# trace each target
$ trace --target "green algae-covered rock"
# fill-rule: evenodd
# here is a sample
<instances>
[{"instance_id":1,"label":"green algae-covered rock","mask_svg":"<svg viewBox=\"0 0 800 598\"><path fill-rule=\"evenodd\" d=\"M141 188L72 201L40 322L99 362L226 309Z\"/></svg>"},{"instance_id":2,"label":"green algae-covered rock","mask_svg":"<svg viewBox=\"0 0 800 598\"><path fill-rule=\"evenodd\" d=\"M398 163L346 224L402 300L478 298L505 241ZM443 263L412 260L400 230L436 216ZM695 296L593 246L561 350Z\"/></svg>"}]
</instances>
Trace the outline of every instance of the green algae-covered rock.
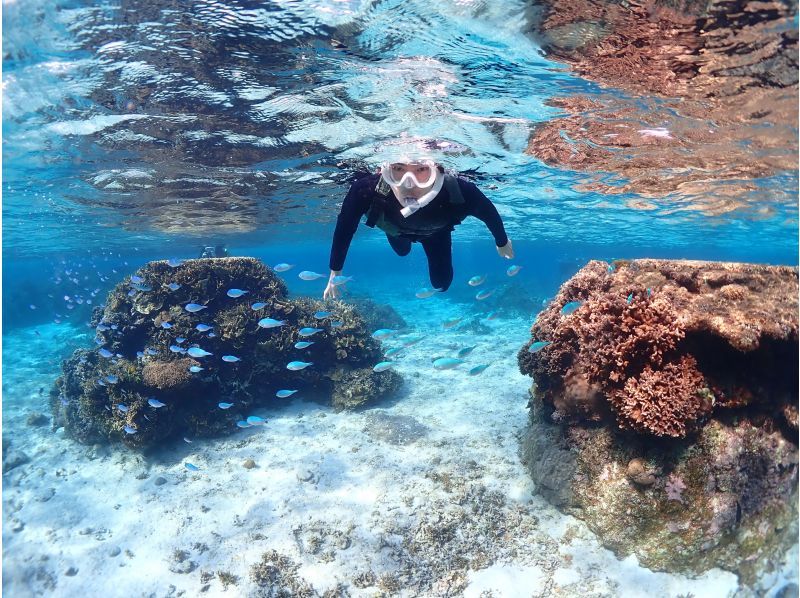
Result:
<instances>
[{"instance_id":1,"label":"green algae-covered rock","mask_svg":"<svg viewBox=\"0 0 800 598\"><path fill-rule=\"evenodd\" d=\"M63 363L63 372L50 395L55 426L63 425L69 435L84 443L115 439L137 448L152 446L172 436L212 436L236 431L236 422L252 414L253 408L268 406L279 400L274 394L281 389L292 389L313 396L329 396L335 408L353 408L375 400L399 388L400 376L394 371L374 372L371 368L382 359L380 345L371 335L356 307L342 302L289 298L284 283L260 261L252 258L191 259L174 266L165 261L150 262L110 292L104 309L96 311L93 323L97 328L97 348L79 350ZM265 329L257 323L264 317L285 321L284 325ZM286 368L291 360L314 364L296 372ZM300 328L322 328L321 332L305 338L299 335ZM194 358L188 351L195 346L211 354ZM321 320L313 316L318 310L332 311L334 316ZM240 297L230 297L230 288L248 291ZM314 341L308 348L296 349L297 341ZM185 306L192 303L205 307L190 312ZM219 402L232 403L232 408L220 409ZM154 408L151 399L165 404Z\"/></svg>"},{"instance_id":2,"label":"green algae-covered rock","mask_svg":"<svg viewBox=\"0 0 800 598\"><path fill-rule=\"evenodd\" d=\"M769 569L797 539L798 467L797 445L787 439L777 426L744 418L711 421L694 439L679 441L652 441L620 433L607 426L553 423L548 415L548 409L534 399L530 426L523 443L524 460L540 493L559 508L585 521L604 545L622 558L634 553L645 567L657 570L699 573L717 566L739 574L743 583L752 583L760 572Z\"/></svg>"}]
</instances>

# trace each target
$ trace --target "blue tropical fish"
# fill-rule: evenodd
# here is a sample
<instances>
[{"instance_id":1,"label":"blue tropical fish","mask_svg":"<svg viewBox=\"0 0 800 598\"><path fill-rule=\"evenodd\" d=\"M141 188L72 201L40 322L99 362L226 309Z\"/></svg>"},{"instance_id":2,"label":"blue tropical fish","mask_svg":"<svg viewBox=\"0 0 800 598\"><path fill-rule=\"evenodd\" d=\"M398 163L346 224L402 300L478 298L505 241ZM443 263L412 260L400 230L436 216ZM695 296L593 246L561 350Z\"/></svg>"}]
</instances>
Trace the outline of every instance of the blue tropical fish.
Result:
<instances>
[{"instance_id":1,"label":"blue tropical fish","mask_svg":"<svg viewBox=\"0 0 800 598\"><path fill-rule=\"evenodd\" d=\"M551 344L551 341L538 341L531 344L528 350L529 353L536 353L540 351L546 347Z\"/></svg>"}]
</instances>

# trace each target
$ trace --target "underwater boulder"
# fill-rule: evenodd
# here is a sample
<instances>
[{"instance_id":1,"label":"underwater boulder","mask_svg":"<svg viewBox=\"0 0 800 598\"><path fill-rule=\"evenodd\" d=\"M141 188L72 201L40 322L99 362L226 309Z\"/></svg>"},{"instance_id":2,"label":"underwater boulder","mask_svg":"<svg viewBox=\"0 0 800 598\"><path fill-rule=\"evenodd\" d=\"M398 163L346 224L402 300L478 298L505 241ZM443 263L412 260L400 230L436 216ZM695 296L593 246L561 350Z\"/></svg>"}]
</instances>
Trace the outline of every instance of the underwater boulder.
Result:
<instances>
[{"instance_id":1,"label":"underwater boulder","mask_svg":"<svg viewBox=\"0 0 800 598\"><path fill-rule=\"evenodd\" d=\"M399 388L400 376L394 371L373 372L372 367L382 359L380 347L355 306L336 301L321 302L305 298L289 299L284 283L257 259L236 257L189 260L178 263L150 262L111 291L102 310L96 310L92 322L96 327L96 349L79 349L62 364L62 373L50 394L55 426L64 426L68 435L84 443L121 440L131 448L149 447L178 434L188 437L213 436L236 431L236 423L252 414L252 409L275 403L277 390L291 389L317 396L329 396L335 408L352 408L372 401ZM322 320L313 314L324 309L334 315ZM298 350L294 344L305 341L314 343ZM299 333L304 328L318 330L304 336ZM300 362L289 369L290 362Z\"/></svg>"},{"instance_id":2,"label":"underwater boulder","mask_svg":"<svg viewBox=\"0 0 800 598\"><path fill-rule=\"evenodd\" d=\"M635 553L643 565L658 570L696 572L719 566L737 573L746 584L781 558L787 548L797 541L798 457L797 419L798 375L798 272L790 267L669 260L634 260L611 263L592 261L562 286L554 301L539 315L532 328L532 339L517 355L521 371L535 379L531 391L531 423L523 443L524 460L540 494L559 508L584 520L606 546L622 557Z\"/></svg>"}]
</instances>

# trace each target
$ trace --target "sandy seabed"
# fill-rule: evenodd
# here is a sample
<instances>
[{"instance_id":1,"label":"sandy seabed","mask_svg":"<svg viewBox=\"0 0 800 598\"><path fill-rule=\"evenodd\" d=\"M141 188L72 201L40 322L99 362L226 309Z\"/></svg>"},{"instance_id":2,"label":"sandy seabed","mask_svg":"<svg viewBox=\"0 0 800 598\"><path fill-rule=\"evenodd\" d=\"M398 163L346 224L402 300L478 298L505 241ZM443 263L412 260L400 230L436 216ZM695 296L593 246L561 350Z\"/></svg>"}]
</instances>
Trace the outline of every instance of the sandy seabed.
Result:
<instances>
[{"instance_id":1,"label":"sandy seabed","mask_svg":"<svg viewBox=\"0 0 800 598\"><path fill-rule=\"evenodd\" d=\"M530 380L518 372L515 354L528 336L529 321L503 318L484 323L492 332L480 335L462 327L444 331L440 323L458 314L449 303L436 297L413 315L414 331L428 336L399 355L395 368L406 380L399 395L359 412L337 413L309 396L253 413L267 419L266 425L237 431L227 438L172 443L157 454L144 456L120 447L83 446L64 437L63 430L29 423L32 413L49 414L48 392L61 367L53 354L67 342L91 347L91 334L64 324L15 330L4 338L3 438L11 442L7 452L22 451L30 459L3 475L3 590L16 598L35 596L409 596L519 597L546 596L750 596L732 573L714 569L695 579L641 568L634 557L620 560L603 548L583 523L556 510L539 497L519 457L519 439L527 423L526 405ZM763 574L761 595L772 596L788 582L797 582L797 545L786 554L783 570ZM435 371L430 360L472 345L478 345L457 370ZM481 375L468 376L468 368L483 363L492 364ZM187 460L201 469L192 473L183 466Z\"/></svg>"}]
</instances>

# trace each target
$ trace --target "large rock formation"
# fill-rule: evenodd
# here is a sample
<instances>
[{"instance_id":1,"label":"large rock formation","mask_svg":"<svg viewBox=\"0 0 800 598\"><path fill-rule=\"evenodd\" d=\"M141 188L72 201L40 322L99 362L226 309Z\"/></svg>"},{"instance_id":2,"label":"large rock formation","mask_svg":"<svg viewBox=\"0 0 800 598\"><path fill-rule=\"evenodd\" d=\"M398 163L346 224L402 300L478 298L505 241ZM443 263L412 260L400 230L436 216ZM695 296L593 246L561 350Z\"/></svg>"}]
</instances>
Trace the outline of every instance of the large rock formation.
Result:
<instances>
[{"instance_id":1,"label":"large rock formation","mask_svg":"<svg viewBox=\"0 0 800 598\"><path fill-rule=\"evenodd\" d=\"M82 442L121 440L130 447L149 447L171 436L208 436L235 431L237 423L252 415L252 408L280 401L275 392L283 389L330 397L336 409L360 406L398 388L401 379L394 371L373 372L372 367L382 359L379 342L371 338L364 322L353 306L340 302L321 302L304 299L288 299L285 284L259 261L249 258L195 259L175 265L165 261L151 262L110 292L103 310L95 313L98 348L79 350L63 364L63 373L50 394L55 426L64 425L68 434ZM263 317L286 321L284 325L266 328L258 324ZM286 368L292 360L314 364L296 371ZM312 336L300 337L300 328L323 328ZM247 290L241 297L232 297L231 289ZM314 342L306 348L295 348L298 341ZM332 312L331 316L314 317L321 309ZM196 357L196 347L211 354ZM203 307L188 311L186 305L193 303ZM221 402L234 404L225 410L218 406ZM151 399L164 403L163 407L153 406Z\"/></svg>"},{"instance_id":2,"label":"large rock formation","mask_svg":"<svg viewBox=\"0 0 800 598\"><path fill-rule=\"evenodd\" d=\"M685 261L635 260L613 263L591 262L564 284L550 306L540 314L532 329L532 340L518 355L521 371L533 377L531 425L524 450L528 466L540 492L559 507L584 519L608 547L621 555L635 553L645 565L656 569L701 571L717 565L739 572L747 582L797 539L798 274L795 268Z\"/></svg>"}]
</instances>

